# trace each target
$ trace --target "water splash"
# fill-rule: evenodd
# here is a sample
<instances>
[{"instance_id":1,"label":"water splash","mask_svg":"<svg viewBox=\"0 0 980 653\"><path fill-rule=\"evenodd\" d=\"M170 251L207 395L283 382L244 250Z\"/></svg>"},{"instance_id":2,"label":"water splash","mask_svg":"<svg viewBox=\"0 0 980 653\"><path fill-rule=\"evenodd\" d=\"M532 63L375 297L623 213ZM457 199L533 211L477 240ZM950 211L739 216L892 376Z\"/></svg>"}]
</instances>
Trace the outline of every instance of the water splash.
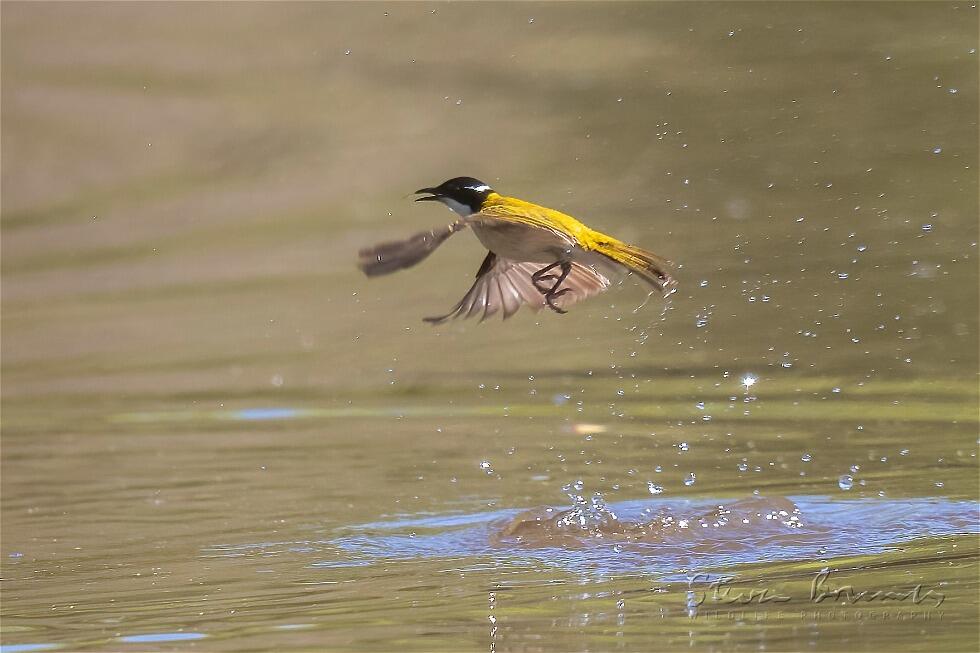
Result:
<instances>
[{"instance_id":1,"label":"water splash","mask_svg":"<svg viewBox=\"0 0 980 653\"><path fill-rule=\"evenodd\" d=\"M408 517L345 528L336 538L302 543L320 559L309 566L326 570L348 567L382 565L392 561L428 558L452 558L459 569L508 568L512 569L557 568L586 577L607 577L611 575L653 575L666 581L685 581L691 570L728 569L744 564L794 560L808 560L876 554L888 548L918 538L980 532L973 502L938 499L834 499L823 496L789 497L753 497L739 500L654 498L607 504L597 492L586 500L572 482L573 505L564 509L548 507L526 511L506 510L466 514ZM204 553L213 556L294 555L299 543L216 545Z\"/></svg>"},{"instance_id":2,"label":"water splash","mask_svg":"<svg viewBox=\"0 0 980 653\"><path fill-rule=\"evenodd\" d=\"M559 528L570 530L579 530L602 538L602 533L617 522L617 516L607 507L603 495L599 492L595 492L587 499L579 493L585 488L581 479L566 485L562 488L572 502L572 507L560 514L554 524Z\"/></svg>"}]
</instances>

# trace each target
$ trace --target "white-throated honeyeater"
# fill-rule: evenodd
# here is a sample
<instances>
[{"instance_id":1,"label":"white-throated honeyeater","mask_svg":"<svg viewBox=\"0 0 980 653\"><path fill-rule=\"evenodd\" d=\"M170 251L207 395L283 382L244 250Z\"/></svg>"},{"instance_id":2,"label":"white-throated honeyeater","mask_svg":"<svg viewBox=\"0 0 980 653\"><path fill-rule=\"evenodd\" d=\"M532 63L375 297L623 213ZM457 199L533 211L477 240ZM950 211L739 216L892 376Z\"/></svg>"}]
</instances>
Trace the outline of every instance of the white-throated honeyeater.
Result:
<instances>
[{"instance_id":1,"label":"white-throated honeyeater","mask_svg":"<svg viewBox=\"0 0 980 653\"><path fill-rule=\"evenodd\" d=\"M547 307L558 313L565 313L572 303L606 290L616 272L630 271L661 292L672 283L668 263L658 256L592 229L566 214L522 200L498 194L487 184L471 177L457 177L433 188L419 189L417 201L440 201L461 217L447 226L419 233L405 240L383 243L359 252L359 267L369 276L383 275L418 264L455 232L470 227L489 251L477 273L475 282L461 300L446 315L424 319L435 324L457 317L481 316L481 320L501 311L505 320L525 304L535 310Z\"/></svg>"}]
</instances>

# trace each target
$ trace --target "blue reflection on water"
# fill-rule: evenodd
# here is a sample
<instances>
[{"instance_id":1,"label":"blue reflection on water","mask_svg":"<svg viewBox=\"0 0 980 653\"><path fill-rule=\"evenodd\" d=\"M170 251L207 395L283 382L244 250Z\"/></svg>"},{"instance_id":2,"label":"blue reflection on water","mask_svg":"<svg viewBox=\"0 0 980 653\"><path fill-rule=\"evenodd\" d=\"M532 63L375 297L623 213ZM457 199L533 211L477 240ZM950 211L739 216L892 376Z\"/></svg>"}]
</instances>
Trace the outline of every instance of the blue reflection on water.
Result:
<instances>
[{"instance_id":1,"label":"blue reflection on water","mask_svg":"<svg viewBox=\"0 0 980 653\"><path fill-rule=\"evenodd\" d=\"M252 421L287 419L298 417L301 413L299 410L290 408L251 408L235 411L233 414L233 419Z\"/></svg>"},{"instance_id":2,"label":"blue reflection on water","mask_svg":"<svg viewBox=\"0 0 980 653\"><path fill-rule=\"evenodd\" d=\"M206 637L204 633L188 632L173 632L169 633L154 633L139 635L124 636L119 638L120 641L130 643L150 643L161 642L184 641L201 639Z\"/></svg>"},{"instance_id":3,"label":"blue reflection on water","mask_svg":"<svg viewBox=\"0 0 980 653\"><path fill-rule=\"evenodd\" d=\"M726 569L742 564L796 560L809 560L881 553L889 547L919 538L979 532L975 502L936 499L882 500L878 499L836 500L825 496L789 497L799 510L800 525L785 529L775 522L750 528L700 528L693 521L687 538L675 536L654 542L628 541L606 537L585 537L579 546L527 546L511 541L496 541L499 534L522 511L510 510L473 514L410 518L364 524L354 528L355 533L330 541L336 554L311 566L328 568L361 566L368 562L403 561L424 558L453 559L454 567L461 571L494 568L556 568L589 577L652 574L666 581L685 581L693 570ZM707 513L721 505L734 506L737 502L713 499L665 499L622 502L608 505L622 523L642 523L653 514L667 512L680 516Z\"/></svg>"},{"instance_id":4,"label":"blue reflection on water","mask_svg":"<svg viewBox=\"0 0 980 653\"><path fill-rule=\"evenodd\" d=\"M31 652L53 650L60 646L56 644L46 643L38 643L34 644L26 644L0 645L0 653L27 653Z\"/></svg>"},{"instance_id":5,"label":"blue reflection on water","mask_svg":"<svg viewBox=\"0 0 980 653\"><path fill-rule=\"evenodd\" d=\"M513 509L475 513L401 515L385 520L341 528L337 537L302 541L215 544L204 555L231 557L301 555L313 557L310 567L324 570L350 568L429 559L438 560L457 571L556 569L588 579L631 576L653 576L663 581L686 581L692 573L728 571L739 565L794 560L830 560L841 557L878 554L894 546L917 539L980 532L976 502L928 498L890 499L865 498L844 500L823 496L742 499L648 499L603 505L627 534L639 524L641 537L625 537L615 531L600 535L573 527L550 530L553 540L536 536L534 515L544 515L545 523L563 514L561 508L545 513ZM716 525L715 511L721 506L730 511L730 523ZM789 507L789 516L770 519L764 515ZM660 520L665 514L675 518L671 528L662 528ZM680 519L691 519L686 529L677 528ZM753 517L746 526L740 516ZM646 538L642 526L649 525Z\"/></svg>"}]
</instances>

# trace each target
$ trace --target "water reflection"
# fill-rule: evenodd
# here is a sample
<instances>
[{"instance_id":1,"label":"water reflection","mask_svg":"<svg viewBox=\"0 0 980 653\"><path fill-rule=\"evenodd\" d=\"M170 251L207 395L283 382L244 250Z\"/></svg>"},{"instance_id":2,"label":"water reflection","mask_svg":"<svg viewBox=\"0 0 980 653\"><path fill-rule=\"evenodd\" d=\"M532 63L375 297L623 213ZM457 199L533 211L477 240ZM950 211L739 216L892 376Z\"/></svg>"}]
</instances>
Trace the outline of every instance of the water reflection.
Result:
<instances>
[{"instance_id":1,"label":"water reflection","mask_svg":"<svg viewBox=\"0 0 980 653\"><path fill-rule=\"evenodd\" d=\"M315 542L217 545L206 550L207 556L285 555L299 547L329 556L311 563L312 568L333 569L429 558L454 559L458 568L473 570L490 566L518 568L556 567L584 578L602 579L614 576L649 576L668 583L688 580L693 571L736 570L741 565L772 561L811 560L880 553L890 547L920 538L980 532L975 516L975 503L940 499L864 500L843 501L819 496L789 497L755 497L737 500L667 499L618 502L607 506L598 493L587 499L580 497L567 509L545 508L529 511L506 510L481 513L402 518L347 527L348 534Z\"/></svg>"},{"instance_id":2,"label":"water reflection","mask_svg":"<svg viewBox=\"0 0 980 653\"><path fill-rule=\"evenodd\" d=\"M202 633L188 632L172 632L168 633L152 633L137 635L124 636L119 638L119 641L127 643L159 643L168 642L191 641L205 638L207 635Z\"/></svg>"},{"instance_id":3,"label":"water reflection","mask_svg":"<svg viewBox=\"0 0 980 653\"><path fill-rule=\"evenodd\" d=\"M0 645L0 653L32 653L42 651L55 650L62 647L58 644L40 643L33 643L31 644L9 644Z\"/></svg>"}]
</instances>

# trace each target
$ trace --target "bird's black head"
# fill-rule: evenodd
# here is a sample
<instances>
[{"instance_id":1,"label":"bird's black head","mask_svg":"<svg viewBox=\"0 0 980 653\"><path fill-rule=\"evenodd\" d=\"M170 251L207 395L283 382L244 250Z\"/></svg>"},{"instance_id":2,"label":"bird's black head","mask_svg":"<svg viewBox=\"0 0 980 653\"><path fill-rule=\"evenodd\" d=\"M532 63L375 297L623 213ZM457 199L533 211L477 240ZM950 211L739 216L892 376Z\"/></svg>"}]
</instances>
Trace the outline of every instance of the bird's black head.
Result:
<instances>
[{"instance_id":1,"label":"bird's black head","mask_svg":"<svg viewBox=\"0 0 980 653\"><path fill-rule=\"evenodd\" d=\"M466 216L480 211L486 198L493 190L489 185L477 179L469 177L458 177L449 180L434 188L424 188L416 191L417 194L422 193L430 194L424 197L417 198L416 201L440 201L459 215Z\"/></svg>"}]
</instances>

